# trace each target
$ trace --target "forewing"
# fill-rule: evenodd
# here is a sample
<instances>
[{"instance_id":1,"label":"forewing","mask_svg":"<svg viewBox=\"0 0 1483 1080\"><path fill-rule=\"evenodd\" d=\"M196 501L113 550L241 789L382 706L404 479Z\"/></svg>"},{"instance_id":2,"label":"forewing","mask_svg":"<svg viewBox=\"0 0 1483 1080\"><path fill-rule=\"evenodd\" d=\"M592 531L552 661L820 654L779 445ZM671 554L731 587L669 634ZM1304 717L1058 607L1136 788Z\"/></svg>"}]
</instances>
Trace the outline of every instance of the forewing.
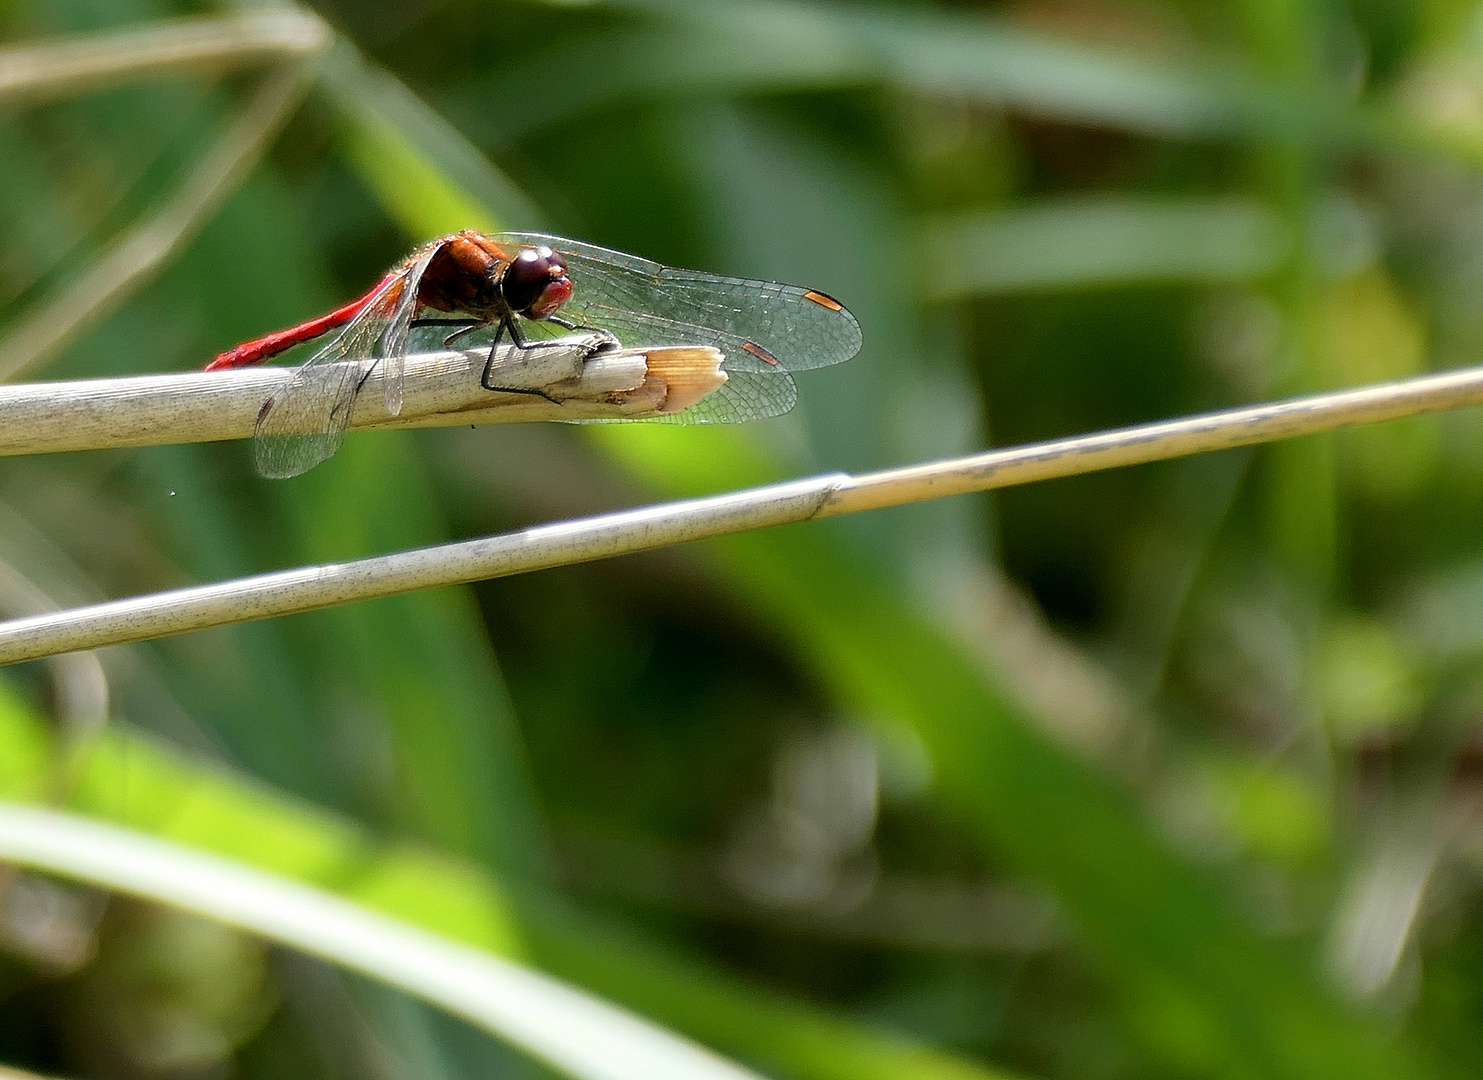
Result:
<instances>
[{"instance_id":1,"label":"forewing","mask_svg":"<svg viewBox=\"0 0 1483 1080\"><path fill-rule=\"evenodd\" d=\"M714 345L727 353L729 371L805 370L843 362L858 352L862 339L858 322L842 305L822 293L789 285L666 267L653 261L576 241L541 234L499 233L497 240L515 247L547 245L562 255L573 283L573 295L560 310L564 317L579 324L610 330L628 345L671 344ZM760 354L747 346L761 346Z\"/></svg>"},{"instance_id":2,"label":"forewing","mask_svg":"<svg viewBox=\"0 0 1483 1080\"><path fill-rule=\"evenodd\" d=\"M385 304L389 308L379 338L379 354L381 359L385 406L389 415L398 416L402 408L406 353L410 328L417 312L417 299L421 280L430 262L444 241L437 241L426 245L411 257L401 277L403 284Z\"/></svg>"},{"instance_id":3,"label":"forewing","mask_svg":"<svg viewBox=\"0 0 1483 1080\"><path fill-rule=\"evenodd\" d=\"M415 308L417 284L432 252L421 252L369 298L362 310L319 350L291 374L281 388L264 403L256 423L254 451L257 467L262 476L283 478L299 475L333 455L342 443L357 396L378 362L388 365L383 375L388 411L395 416L401 405L402 364L408 330Z\"/></svg>"}]
</instances>

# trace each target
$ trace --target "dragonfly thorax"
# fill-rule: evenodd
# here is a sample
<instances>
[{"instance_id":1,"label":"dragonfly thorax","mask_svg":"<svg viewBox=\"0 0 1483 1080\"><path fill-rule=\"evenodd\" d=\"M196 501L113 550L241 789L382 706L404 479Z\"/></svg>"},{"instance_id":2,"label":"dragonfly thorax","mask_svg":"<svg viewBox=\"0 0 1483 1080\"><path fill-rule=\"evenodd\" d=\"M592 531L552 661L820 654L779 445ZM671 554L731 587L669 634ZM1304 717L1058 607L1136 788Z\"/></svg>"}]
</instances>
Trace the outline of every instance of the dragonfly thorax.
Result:
<instances>
[{"instance_id":1,"label":"dragonfly thorax","mask_svg":"<svg viewBox=\"0 0 1483 1080\"><path fill-rule=\"evenodd\" d=\"M573 293L564 260L547 246L535 245L514 249L476 231L468 230L437 241L418 280L418 302L437 311L462 313L493 323L518 315L535 321L550 318Z\"/></svg>"}]
</instances>

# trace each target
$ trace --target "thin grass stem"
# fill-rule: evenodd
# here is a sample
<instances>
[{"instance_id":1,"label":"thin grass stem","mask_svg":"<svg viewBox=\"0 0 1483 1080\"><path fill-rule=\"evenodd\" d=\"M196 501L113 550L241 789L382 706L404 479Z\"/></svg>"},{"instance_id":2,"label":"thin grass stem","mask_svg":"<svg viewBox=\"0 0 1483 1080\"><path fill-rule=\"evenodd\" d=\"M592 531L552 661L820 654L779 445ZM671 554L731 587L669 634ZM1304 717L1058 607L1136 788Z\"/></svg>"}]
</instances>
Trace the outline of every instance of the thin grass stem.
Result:
<instances>
[{"instance_id":1,"label":"thin grass stem","mask_svg":"<svg viewBox=\"0 0 1483 1080\"><path fill-rule=\"evenodd\" d=\"M299 61L269 73L245 108L214 143L181 186L160 209L129 228L103 255L52 295L31 308L0 341L0 379L11 378L53 356L150 279L178 249L188 241L247 174L296 107L308 85L309 66Z\"/></svg>"},{"instance_id":2,"label":"thin grass stem","mask_svg":"<svg viewBox=\"0 0 1483 1080\"><path fill-rule=\"evenodd\" d=\"M856 476L838 473L722 495L637 509L373 558L286 571L133 598L0 623L0 664L282 615L434 587L465 583L616 556L744 531L1255 444L1483 403L1483 366L1000 450Z\"/></svg>"},{"instance_id":3,"label":"thin grass stem","mask_svg":"<svg viewBox=\"0 0 1483 1080\"><path fill-rule=\"evenodd\" d=\"M82 94L108 85L185 73L217 73L312 57L326 49L332 33L320 18L303 10L277 10L223 17L176 19L149 25L14 46L0 50L0 105L30 104Z\"/></svg>"}]
</instances>

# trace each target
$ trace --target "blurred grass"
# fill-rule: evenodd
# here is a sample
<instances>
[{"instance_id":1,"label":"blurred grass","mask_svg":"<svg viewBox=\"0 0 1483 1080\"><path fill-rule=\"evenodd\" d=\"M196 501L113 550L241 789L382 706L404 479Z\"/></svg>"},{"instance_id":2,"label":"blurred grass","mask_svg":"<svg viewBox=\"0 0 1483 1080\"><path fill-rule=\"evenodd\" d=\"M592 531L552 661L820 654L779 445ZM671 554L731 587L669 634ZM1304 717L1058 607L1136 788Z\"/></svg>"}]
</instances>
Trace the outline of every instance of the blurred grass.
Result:
<instances>
[{"instance_id":1,"label":"blurred grass","mask_svg":"<svg viewBox=\"0 0 1483 1080\"><path fill-rule=\"evenodd\" d=\"M814 536L786 536L797 528L723 539L707 545L732 579L814 665L845 707L885 722L907 724L925 742L939 791L1012 866L1049 884L1108 963L1108 978L1118 983L1130 1021L1169 1066L1213 1075L1326 1076L1419 1076L1432 1074L1410 1047L1388 1047L1384 1032L1336 1007L1310 974L1242 925L1221 894L1219 881L1172 857L1124 795L1078 766L1037 732L957 650L952 641L917 621L864 572ZM684 456L668 430L652 428L636 436L599 434L669 497L763 482L764 476L735 444ZM683 456L690 464L682 472L672 464Z\"/></svg>"},{"instance_id":2,"label":"blurred grass","mask_svg":"<svg viewBox=\"0 0 1483 1080\"><path fill-rule=\"evenodd\" d=\"M820 1015L803 1004L741 986L697 963L666 956L664 950L609 930L528 889L517 903L483 871L427 848L376 844L350 824L272 791L190 761L139 736L110 733L89 751L69 803L87 814L341 894L371 908L498 955L539 960L558 972L689 1031L717 1046L764 1059L800 1077L897 1076L927 1080L967 1080L996 1074L893 1038ZM50 739L42 724L13 695L0 696L0 744L7 750L0 794L7 798L35 796L44 780ZM533 931L522 924L527 911L535 917Z\"/></svg>"}]
</instances>

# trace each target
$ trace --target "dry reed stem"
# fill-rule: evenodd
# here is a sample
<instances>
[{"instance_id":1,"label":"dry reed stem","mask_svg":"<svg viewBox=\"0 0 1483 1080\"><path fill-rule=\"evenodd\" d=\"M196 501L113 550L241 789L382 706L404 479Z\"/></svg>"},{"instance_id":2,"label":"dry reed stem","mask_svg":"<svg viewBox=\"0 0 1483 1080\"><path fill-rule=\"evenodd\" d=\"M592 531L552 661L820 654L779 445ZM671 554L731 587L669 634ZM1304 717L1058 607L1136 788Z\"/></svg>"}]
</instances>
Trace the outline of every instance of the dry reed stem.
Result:
<instances>
[{"instance_id":1,"label":"dry reed stem","mask_svg":"<svg viewBox=\"0 0 1483 1080\"><path fill-rule=\"evenodd\" d=\"M750 490L536 527L507 534L343 563L303 568L135 598L0 623L0 664L297 612L439 586L457 584L620 555L742 531L1253 444L1483 403L1483 368L1470 368L1405 380L1006 449L855 477L838 473Z\"/></svg>"},{"instance_id":2,"label":"dry reed stem","mask_svg":"<svg viewBox=\"0 0 1483 1080\"><path fill-rule=\"evenodd\" d=\"M355 401L351 429L423 427L465 424L639 417L665 404L663 374L671 360L719 374L722 355L714 349L685 346L613 351L587 357L592 335L572 337L570 346L541 349L529 361L514 348L503 349L499 369L503 385L542 390L555 401L527 393L502 393L483 390L479 380L489 352L484 348L407 356L402 409L396 417L386 414L378 369L374 369ZM0 385L0 456L249 438L264 402L292 376L292 369L270 367L65 382Z\"/></svg>"}]
</instances>

